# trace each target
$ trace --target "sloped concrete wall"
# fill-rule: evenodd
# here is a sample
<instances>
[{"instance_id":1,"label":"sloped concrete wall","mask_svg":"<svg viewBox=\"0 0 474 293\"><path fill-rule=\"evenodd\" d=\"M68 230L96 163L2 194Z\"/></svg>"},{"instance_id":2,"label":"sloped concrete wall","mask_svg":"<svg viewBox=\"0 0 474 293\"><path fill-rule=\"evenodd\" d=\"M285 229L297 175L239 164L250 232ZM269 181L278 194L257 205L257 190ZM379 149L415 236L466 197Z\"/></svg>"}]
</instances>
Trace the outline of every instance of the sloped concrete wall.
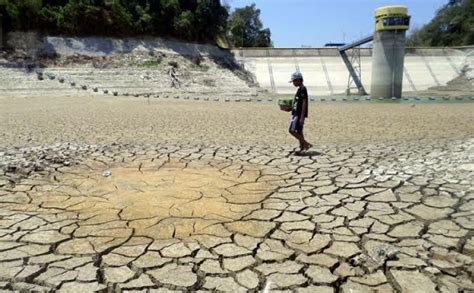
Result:
<instances>
[{"instance_id":1,"label":"sloped concrete wall","mask_svg":"<svg viewBox=\"0 0 474 293\"><path fill-rule=\"evenodd\" d=\"M287 82L292 72L299 70L304 74L306 84L311 95L332 95L345 93L347 86L349 74L336 48L256 48L238 49L230 51L221 49L212 45L186 43L174 40L166 40L158 38L129 38L121 39L97 37L77 38L40 36L34 33L24 33L12 32L7 35L7 43L9 47L26 49L37 54L55 54L68 55L79 54L91 56L99 56L137 51L158 51L191 56L198 55L214 57L228 57L232 54L245 68L254 74L260 86L272 92L286 94L294 93L294 87ZM442 86L466 71L468 76L474 78L474 47L462 48L407 48L405 52L405 60L403 78L403 91L408 92L425 90L431 87ZM362 82L366 90L370 90L371 78L372 50L364 47L361 51L361 62Z\"/></svg>"},{"instance_id":2,"label":"sloped concrete wall","mask_svg":"<svg viewBox=\"0 0 474 293\"><path fill-rule=\"evenodd\" d=\"M311 95L326 95L343 94L347 87L349 73L336 48L281 49L251 48L247 49L237 49L232 51L241 64L255 75L260 86L276 93L286 94L295 93L292 85L288 83L289 76L296 70L300 70L305 78L305 83ZM403 85L403 92L420 91L425 90L431 87L447 85L446 83L460 75L462 71L468 71L468 75L474 74L474 47L466 47L462 48L406 48ZM371 78L372 50L364 47L361 51L361 68L362 82L366 90L370 90Z\"/></svg>"}]
</instances>

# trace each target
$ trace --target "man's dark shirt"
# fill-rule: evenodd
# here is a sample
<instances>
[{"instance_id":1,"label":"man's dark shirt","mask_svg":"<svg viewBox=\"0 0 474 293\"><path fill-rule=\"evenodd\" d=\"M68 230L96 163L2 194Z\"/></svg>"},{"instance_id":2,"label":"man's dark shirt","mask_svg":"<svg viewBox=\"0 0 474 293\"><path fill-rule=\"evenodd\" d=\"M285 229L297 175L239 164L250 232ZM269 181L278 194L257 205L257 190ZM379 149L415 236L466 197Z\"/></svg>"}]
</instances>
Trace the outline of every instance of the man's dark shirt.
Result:
<instances>
[{"instance_id":1,"label":"man's dark shirt","mask_svg":"<svg viewBox=\"0 0 474 293\"><path fill-rule=\"evenodd\" d=\"M298 90L293 101L293 104L292 115L300 117L302 116L304 110L304 118L308 117L308 112L306 107L306 109L302 109L304 100L306 101L306 105L308 105L308 95L307 90L305 86L301 86L303 87L298 88Z\"/></svg>"}]
</instances>

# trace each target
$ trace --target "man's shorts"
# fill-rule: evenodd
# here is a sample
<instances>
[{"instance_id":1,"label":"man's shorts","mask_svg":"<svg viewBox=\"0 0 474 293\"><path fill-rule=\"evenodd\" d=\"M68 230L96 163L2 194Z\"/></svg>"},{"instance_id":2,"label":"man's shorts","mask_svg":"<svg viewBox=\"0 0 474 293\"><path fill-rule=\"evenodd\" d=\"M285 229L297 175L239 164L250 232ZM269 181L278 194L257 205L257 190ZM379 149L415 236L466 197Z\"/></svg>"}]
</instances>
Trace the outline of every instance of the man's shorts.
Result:
<instances>
[{"instance_id":1,"label":"man's shorts","mask_svg":"<svg viewBox=\"0 0 474 293\"><path fill-rule=\"evenodd\" d=\"M303 126L305 125L300 124L300 120L298 116L296 115L292 115L289 126L289 131L291 132L302 133L303 131Z\"/></svg>"}]
</instances>

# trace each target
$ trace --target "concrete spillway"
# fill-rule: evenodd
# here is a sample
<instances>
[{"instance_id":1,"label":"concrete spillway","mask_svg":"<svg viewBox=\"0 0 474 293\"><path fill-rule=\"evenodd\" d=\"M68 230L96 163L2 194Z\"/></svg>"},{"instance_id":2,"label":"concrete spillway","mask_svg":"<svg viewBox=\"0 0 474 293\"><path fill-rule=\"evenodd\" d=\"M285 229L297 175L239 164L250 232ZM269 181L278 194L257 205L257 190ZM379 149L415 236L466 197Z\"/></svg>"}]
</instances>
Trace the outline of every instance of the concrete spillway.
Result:
<instances>
[{"instance_id":1,"label":"concrete spillway","mask_svg":"<svg viewBox=\"0 0 474 293\"><path fill-rule=\"evenodd\" d=\"M292 72L298 70L302 72L310 95L327 95L344 94L347 87L349 73L336 48L290 48L286 49L264 48L232 49L233 56L248 70L254 74L259 85L273 93L286 94L293 94L295 89L288 81ZM251 88L229 70L218 66L209 70L191 70L197 83L192 82L184 88L177 90L169 87L169 76L164 74L163 68L129 68L125 65L106 69L75 65L44 68L45 72L51 72L66 79L66 84L70 81L108 89L131 93L163 92L216 93L250 96L256 93L257 89ZM159 39L144 40L138 39L44 37L39 43L38 37L23 33L10 33L9 43L11 47L27 51L46 50L65 56L76 54L90 56L109 56L119 54L112 59L121 64L120 57L127 53L147 54L151 51L158 51L169 55L206 56L218 59L230 57L228 52L211 45L199 45ZM406 48L403 69L403 92L423 91L431 87L443 86L467 70L469 77L474 78L474 46L461 48ZM78 95L77 89L58 82L46 84L37 80L34 75L25 73L23 69L9 68L9 61L0 57L0 93L11 96L51 93ZM365 48L361 50L361 82L367 90L371 88L372 70L372 49ZM206 86L203 81L216 81L216 86ZM151 80L141 78L148 73L155 77ZM205 86L205 91L200 85L200 80Z\"/></svg>"},{"instance_id":2,"label":"concrete spillway","mask_svg":"<svg viewBox=\"0 0 474 293\"><path fill-rule=\"evenodd\" d=\"M294 87L287 82L292 72L299 69L303 74L305 83L311 95L323 95L344 94L347 87L349 73L336 48L319 48L279 49L254 48L250 49L238 49L233 51L234 55L246 68L254 74L260 86L276 93L283 94L294 94ZM421 91L436 86L443 86L458 76L464 70L473 68L474 62L474 47L467 47L463 48L406 48L403 74L403 92ZM372 73L372 49L361 48L361 72L363 85L368 89L370 88Z\"/></svg>"}]
</instances>

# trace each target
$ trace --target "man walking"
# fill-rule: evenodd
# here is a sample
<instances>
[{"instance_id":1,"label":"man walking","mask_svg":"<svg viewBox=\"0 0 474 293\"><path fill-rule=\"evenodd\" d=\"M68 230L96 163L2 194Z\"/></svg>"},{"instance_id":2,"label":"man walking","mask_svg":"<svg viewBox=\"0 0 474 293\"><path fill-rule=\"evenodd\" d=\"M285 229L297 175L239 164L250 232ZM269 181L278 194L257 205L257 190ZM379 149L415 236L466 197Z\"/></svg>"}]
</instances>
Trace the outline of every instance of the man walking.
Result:
<instances>
[{"instance_id":1,"label":"man walking","mask_svg":"<svg viewBox=\"0 0 474 293\"><path fill-rule=\"evenodd\" d=\"M292 112L292 116L290 122L289 130L290 134L296 138L299 142L300 148L300 152L305 151L312 147L310 143L305 140L303 133L304 124L305 120L308 116L308 95L307 90L303 83L303 77L300 72L296 72L292 74L290 82L296 87L298 87L298 89L293 100Z\"/></svg>"}]
</instances>

